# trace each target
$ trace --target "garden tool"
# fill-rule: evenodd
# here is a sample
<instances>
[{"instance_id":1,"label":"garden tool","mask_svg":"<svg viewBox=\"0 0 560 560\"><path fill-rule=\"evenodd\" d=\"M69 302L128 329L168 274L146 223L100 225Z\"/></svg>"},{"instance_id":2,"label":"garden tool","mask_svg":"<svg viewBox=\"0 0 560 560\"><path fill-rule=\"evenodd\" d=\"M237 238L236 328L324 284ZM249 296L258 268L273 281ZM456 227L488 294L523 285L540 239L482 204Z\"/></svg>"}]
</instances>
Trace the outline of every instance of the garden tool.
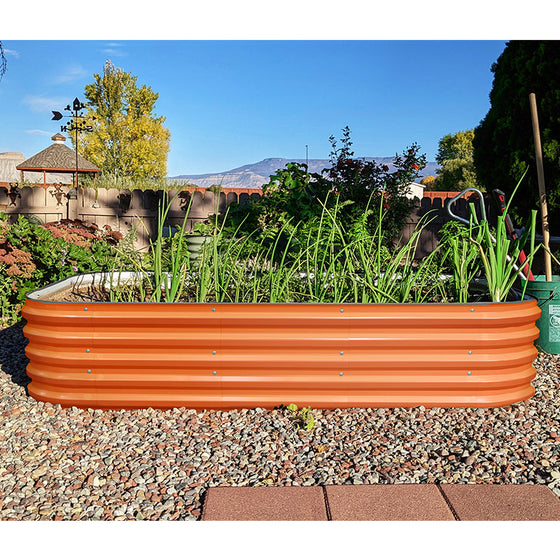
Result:
<instances>
[{"instance_id":1,"label":"garden tool","mask_svg":"<svg viewBox=\"0 0 560 560\"><path fill-rule=\"evenodd\" d=\"M533 131L538 183L540 206L541 204L541 219L543 235L543 245L545 249L545 264L546 282L552 282L552 268L550 250L550 237L548 217L548 209L545 184L542 151L537 108L536 97L534 93L530 93L529 97L531 114Z\"/></svg>"}]
</instances>

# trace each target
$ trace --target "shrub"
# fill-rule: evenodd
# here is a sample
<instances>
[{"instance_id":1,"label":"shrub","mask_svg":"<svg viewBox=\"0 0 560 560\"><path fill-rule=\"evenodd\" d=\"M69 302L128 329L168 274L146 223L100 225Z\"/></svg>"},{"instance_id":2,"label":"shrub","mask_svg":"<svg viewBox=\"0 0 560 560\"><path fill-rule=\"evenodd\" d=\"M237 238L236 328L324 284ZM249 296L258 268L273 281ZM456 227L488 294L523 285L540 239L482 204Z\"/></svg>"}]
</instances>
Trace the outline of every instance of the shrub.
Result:
<instances>
[{"instance_id":1,"label":"shrub","mask_svg":"<svg viewBox=\"0 0 560 560\"><path fill-rule=\"evenodd\" d=\"M114 248L123 238L122 234L107 227L101 229L94 224L89 225L79 220L63 220L40 225L31 222L23 216L19 216L17 221L11 225L0 221L0 325L10 324L17 321L27 292L77 273L105 270L113 264Z\"/></svg>"},{"instance_id":2,"label":"shrub","mask_svg":"<svg viewBox=\"0 0 560 560\"><path fill-rule=\"evenodd\" d=\"M393 171L386 165L354 158L351 148L350 131L345 127L339 148L334 136L330 138L332 149L329 168L324 169L321 174L308 172L307 164L291 163L271 176L270 182L262 186L263 195L258 199L249 198L242 203L230 205L224 232L235 236L252 235L255 242L275 239L280 231L285 230L285 236L291 234L290 224L303 223L320 218L326 203L331 210L337 204L340 211L339 218L343 227L350 227L368 208L375 208L382 201L385 209L382 226L384 244L390 246L395 242L410 211L410 204L406 197L407 187L426 165L426 157L419 153L419 148L415 143L393 159ZM368 216L367 228L372 235L377 229L378 212Z\"/></svg>"}]
</instances>

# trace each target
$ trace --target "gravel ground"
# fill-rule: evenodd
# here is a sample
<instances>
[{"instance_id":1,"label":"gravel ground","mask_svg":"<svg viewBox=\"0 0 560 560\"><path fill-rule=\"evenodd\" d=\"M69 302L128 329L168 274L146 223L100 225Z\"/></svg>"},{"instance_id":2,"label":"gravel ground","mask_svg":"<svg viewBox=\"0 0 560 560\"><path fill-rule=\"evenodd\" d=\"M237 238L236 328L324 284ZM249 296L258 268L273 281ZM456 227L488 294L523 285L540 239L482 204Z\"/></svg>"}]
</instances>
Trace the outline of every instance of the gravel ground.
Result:
<instances>
[{"instance_id":1,"label":"gravel ground","mask_svg":"<svg viewBox=\"0 0 560 560\"><path fill-rule=\"evenodd\" d=\"M297 429L286 410L195 411L190 409L117 411L70 408L39 402L26 395L26 342L20 325L0 330L0 520L123 520L128 519L197 520L200 516L206 488L214 486L303 485L396 483L481 483L546 484L560 497L560 357L540 353L536 361L535 396L526 402L497 409L464 409L423 408L313 410L316 426L312 433Z\"/></svg>"}]
</instances>

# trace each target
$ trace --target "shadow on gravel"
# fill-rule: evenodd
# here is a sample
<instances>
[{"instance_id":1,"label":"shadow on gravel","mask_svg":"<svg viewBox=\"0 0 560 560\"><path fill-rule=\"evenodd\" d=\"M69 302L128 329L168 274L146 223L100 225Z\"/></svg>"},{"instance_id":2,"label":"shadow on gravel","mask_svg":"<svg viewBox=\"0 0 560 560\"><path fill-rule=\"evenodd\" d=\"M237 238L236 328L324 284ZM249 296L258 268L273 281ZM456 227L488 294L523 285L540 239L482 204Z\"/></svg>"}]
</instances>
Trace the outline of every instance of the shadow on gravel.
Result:
<instances>
[{"instance_id":1,"label":"shadow on gravel","mask_svg":"<svg viewBox=\"0 0 560 560\"><path fill-rule=\"evenodd\" d=\"M9 375L14 383L25 388L27 394L27 386L30 382L31 378L27 376L26 369L29 360L25 354L25 348L29 341L23 334L24 320L16 325L0 330L0 367L5 373Z\"/></svg>"}]
</instances>

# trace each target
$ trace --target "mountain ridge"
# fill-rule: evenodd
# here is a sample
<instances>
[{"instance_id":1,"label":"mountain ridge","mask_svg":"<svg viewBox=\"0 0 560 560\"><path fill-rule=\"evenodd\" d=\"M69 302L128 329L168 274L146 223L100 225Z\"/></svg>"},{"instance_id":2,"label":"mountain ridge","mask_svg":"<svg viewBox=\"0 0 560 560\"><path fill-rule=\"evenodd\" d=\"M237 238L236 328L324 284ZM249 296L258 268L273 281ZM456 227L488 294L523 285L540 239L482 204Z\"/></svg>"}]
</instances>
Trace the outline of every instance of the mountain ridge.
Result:
<instances>
[{"instance_id":1,"label":"mountain ridge","mask_svg":"<svg viewBox=\"0 0 560 560\"><path fill-rule=\"evenodd\" d=\"M326 159L309 159L265 158L264 160L251 164L247 164L224 172L203 174L184 174L168 177L169 181L190 183L205 188L215 185L232 188L259 188L270 181L270 176L280 169L284 169L287 163L308 163L308 169L310 173L320 173L331 165L330 160ZM390 172L394 169L393 163L394 157L363 157L358 159L368 161L375 161L379 164L389 165ZM438 165L434 162L427 162L426 166L418 176L417 181L420 181L423 177L436 174L435 170Z\"/></svg>"}]
</instances>

